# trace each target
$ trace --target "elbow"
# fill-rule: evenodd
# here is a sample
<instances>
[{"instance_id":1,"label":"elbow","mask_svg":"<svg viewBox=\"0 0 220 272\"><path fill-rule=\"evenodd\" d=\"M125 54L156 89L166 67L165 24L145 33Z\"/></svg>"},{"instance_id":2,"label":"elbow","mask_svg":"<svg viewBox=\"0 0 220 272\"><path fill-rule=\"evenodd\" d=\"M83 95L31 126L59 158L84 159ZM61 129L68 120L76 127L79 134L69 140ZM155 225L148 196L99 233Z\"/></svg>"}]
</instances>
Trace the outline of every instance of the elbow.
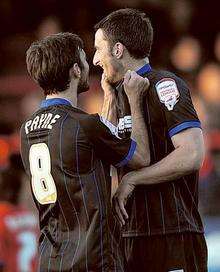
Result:
<instances>
[{"instance_id":1,"label":"elbow","mask_svg":"<svg viewBox=\"0 0 220 272\"><path fill-rule=\"evenodd\" d=\"M148 160L149 159L143 160L145 159L140 159L140 167L138 168L146 167L150 165L150 159Z\"/></svg>"},{"instance_id":2,"label":"elbow","mask_svg":"<svg viewBox=\"0 0 220 272\"><path fill-rule=\"evenodd\" d=\"M205 155L205 153L204 148L199 148L201 149L194 149L191 153L191 169L189 170L193 171L197 171L200 170L201 166L202 167Z\"/></svg>"},{"instance_id":3,"label":"elbow","mask_svg":"<svg viewBox=\"0 0 220 272\"><path fill-rule=\"evenodd\" d=\"M142 154L137 154L136 163L136 167L135 167L136 169L146 167L150 165L150 158L147 157Z\"/></svg>"},{"instance_id":4,"label":"elbow","mask_svg":"<svg viewBox=\"0 0 220 272\"><path fill-rule=\"evenodd\" d=\"M140 153L139 152L135 152L131 161L128 162L128 166L132 168L133 169L139 169L150 165L150 158L145 158L145 156L144 156Z\"/></svg>"}]
</instances>

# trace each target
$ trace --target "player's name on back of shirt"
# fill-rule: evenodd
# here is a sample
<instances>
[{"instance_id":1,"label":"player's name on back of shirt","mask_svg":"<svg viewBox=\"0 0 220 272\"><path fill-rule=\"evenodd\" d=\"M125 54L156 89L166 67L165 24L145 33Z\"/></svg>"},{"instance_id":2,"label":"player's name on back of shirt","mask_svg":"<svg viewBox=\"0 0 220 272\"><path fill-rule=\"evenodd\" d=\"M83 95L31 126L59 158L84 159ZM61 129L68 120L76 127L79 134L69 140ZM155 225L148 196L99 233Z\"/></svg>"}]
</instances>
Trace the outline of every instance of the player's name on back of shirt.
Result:
<instances>
[{"instance_id":1,"label":"player's name on back of shirt","mask_svg":"<svg viewBox=\"0 0 220 272\"><path fill-rule=\"evenodd\" d=\"M36 227L37 225L37 220L34 215L28 214L23 215L19 214L20 215L9 215L5 217L5 223L8 227L9 228L15 230L20 228L29 227Z\"/></svg>"},{"instance_id":2,"label":"player's name on back of shirt","mask_svg":"<svg viewBox=\"0 0 220 272\"><path fill-rule=\"evenodd\" d=\"M43 113L38 115L37 115L33 118L35 119L28 120L25 124L25 133L27 134L35 130L40 129L50 129L50 131L53 127L52 125L56 123L56 122L61 116L57 114L47 113Z\"/></svg>"}]
</instances>

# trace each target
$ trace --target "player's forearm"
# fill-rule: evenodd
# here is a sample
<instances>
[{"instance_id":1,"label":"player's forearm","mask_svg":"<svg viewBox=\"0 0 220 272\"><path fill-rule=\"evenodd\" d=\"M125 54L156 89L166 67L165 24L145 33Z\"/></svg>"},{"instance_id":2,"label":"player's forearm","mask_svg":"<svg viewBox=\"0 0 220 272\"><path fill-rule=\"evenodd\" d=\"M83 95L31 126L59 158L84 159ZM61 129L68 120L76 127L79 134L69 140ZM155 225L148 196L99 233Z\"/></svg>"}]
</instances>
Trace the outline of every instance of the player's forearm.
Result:
<instances>
[{"instance_id":1,"label":"player's forearm","mask_svg":"<svg viewBox=\"0 0 220 272\"><path fill-rule=\"evenodd\" d=\"M114 94L110 94L112 95L104 95L104 99L101 114L101 116L105 118L105 119L109 121L116 126L117 125L116 108L116 98Z\"/></svg>"},{"instance_id":2,"label":"player's forearm","mask_svg":"<svg viewBox=\"0 0 220 272\"><path fill-rule=\"evenodd\" d=\"M170 181L175 180L183 176L191 173L197 170L201 167L203 160L203 151L201 150L193 151L184 147L177 148L165 158L151 166L143 168L139 170L128 173L126 177L127 181L133 184L138 185L146 185L153 184L162 183Z\"/></svg>"},{"instance_id":3,"label":"player's forearm","mask_svg":"<svg viewBox=\"0 0 220 272\"><path fill-rule=\"evenodd\" d=\"M130 108L131 108L132 124L132 129L131 138L136 141L137 145L136 150L134 157L135 161L133 167L138 168L148 166L150 163L150 157L149 142L148 133L143 114L142 109L143 98L141 97L132 97L134 98L129 98Z\"/></svg>"}]
</instances>

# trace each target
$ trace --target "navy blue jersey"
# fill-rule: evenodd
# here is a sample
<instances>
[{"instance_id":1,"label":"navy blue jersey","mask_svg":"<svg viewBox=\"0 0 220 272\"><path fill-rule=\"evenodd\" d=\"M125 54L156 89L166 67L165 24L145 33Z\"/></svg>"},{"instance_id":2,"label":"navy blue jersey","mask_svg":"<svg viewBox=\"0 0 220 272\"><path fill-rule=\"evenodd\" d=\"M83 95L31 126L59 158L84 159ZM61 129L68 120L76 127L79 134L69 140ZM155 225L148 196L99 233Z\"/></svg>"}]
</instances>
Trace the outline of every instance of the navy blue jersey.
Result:
<instances>
[{"instance_id":1,"label":"navy blue jersey","mask_svg":"<svg viewBox=\"0 0 220 272\"><path fill-rule=\"evenodd\" d=\"M114 134L103 122L98 115L90 115L73 107L66 99L49 99L43 101L40 109L36 112L21 126L21 152L25 169L31 181L33 196L39 212L41 234L40 239L40 271L103 271L123 271L123 260L118 245L119 241L114 238L117 229L117 225L112 216L110 203L111 187L109 172L110 165L125 165L134 153L136 143L129 138L119 139Z\"/></svg>"},{"instance_id":2,"label":"navy blue jersey","mask_svg":"<svg viewBox=\"0 0 220 272\"><path fill-rule=\"evenodd\" d=\"M163 177L161 177L161 183L154 185L137 186L133 194L128 200L126 208L129 215L129 219L123 231L123 236L133 236L176 233L184 232L186 231L203 233L203 228L200 216L198 210L198 170L188 175L184 176L176 180L163 183ZM152 70L149 65L146 65L137 72L141 75L148 78L150 82L150 86L143 103L143 112L148 131L151 159L151 164L158 162L174 150L171 137L180 132L186 129L194 127L201 127L201 125L192 102L189 89L185 82L180 78L170 72ZM129 104L125 93L123 89L123 85L119 83L116 88L117 102L118 132L121 137L128 137L131 131L132 123ZM120 176L129 171L126 167L120 171Z\"/></svg>"}]
</instances>

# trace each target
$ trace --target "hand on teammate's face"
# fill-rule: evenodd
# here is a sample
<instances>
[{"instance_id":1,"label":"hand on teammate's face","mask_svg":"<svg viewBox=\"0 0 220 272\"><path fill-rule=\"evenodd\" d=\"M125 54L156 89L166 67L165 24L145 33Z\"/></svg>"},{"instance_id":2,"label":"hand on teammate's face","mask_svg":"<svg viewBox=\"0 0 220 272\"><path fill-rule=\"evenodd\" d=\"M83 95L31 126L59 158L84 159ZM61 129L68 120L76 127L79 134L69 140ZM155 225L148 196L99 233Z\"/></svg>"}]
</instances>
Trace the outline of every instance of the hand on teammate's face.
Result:
<instances>
[{"instance_id":1,"label":"hand on teammate's face","mask_svg":"<svg viewBox=\"0 0 220 272\"><path fill-rule=\"evenodd\" d=\"M113 198L113 209L114 213L120 224L121 225L125 225L126 220L128 219L128 215L126 210L125 207L128 197L131 195L135 187L135 185L129 182L128 179L129 173L122 178L122 179Z\"/></svg>"},{"instance_id":2,"label":"hand on teammate's face","mask_svg":"<svg viewBox=\"0 0 220 272\"><path fill-rule=\"evenodd\" d=\"M150 84L148 79L143 77L139 76L136 72L128 70L125 75L123 85L124 85L124 89L128 97L129 97L133 95L142 97L146 92L149 87Z\"/></svg>"}]
</instances>

